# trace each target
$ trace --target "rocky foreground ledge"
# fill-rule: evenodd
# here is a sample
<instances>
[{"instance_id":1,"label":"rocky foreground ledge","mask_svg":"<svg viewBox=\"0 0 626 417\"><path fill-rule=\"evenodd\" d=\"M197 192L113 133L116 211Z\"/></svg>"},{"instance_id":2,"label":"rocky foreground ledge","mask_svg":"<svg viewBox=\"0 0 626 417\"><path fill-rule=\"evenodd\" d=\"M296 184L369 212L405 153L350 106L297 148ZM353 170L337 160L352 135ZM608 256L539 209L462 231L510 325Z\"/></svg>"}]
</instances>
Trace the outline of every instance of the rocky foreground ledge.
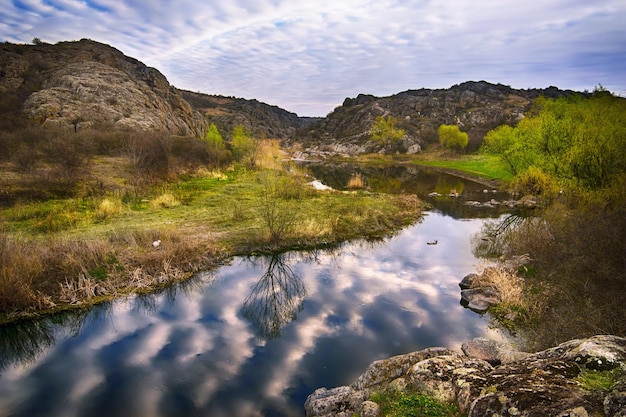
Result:
<instances>
[{"instance_id":1,"label":"rocky foreground ledge","mask_svg":"<svg viewBox=\"0 0 626 417\"><path fill-rule=\"evenodd\" d=\"M470 417L536 417L553 416L557 417L626 416L626 339L614 336L596 336L590 338L570 341L553 348L532 354L517 351L510 346L482 338L463 343L463 354L444 348L432 348L373 362L353 384L332 389L320 388L308 397L305 404L307 417L346 416L376 417L380 415L379 405L367 400L373 392L390 389L419 392L455 404ZM617 374L617 379L606 389L594 389L585 384L585 378Z\"/></svg>"}]
</instances>

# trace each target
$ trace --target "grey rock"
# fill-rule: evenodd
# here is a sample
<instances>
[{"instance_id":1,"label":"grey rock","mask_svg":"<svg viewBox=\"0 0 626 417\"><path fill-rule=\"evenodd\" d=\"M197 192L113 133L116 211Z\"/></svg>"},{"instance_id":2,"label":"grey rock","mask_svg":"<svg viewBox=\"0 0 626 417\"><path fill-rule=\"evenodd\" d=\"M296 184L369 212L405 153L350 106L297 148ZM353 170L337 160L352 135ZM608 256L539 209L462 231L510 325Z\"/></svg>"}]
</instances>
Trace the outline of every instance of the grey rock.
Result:
<instances>
[{"instance_id":1,"label":"grey rock","mask_svg":"<svg viewBox=\"0 0 626 417\"><path fill-rule=\"evenodd\" d=\"M604 398L603 405L604 411L607 417L626 417L626 381L623 380L618 383L608 395Z\"/></svg>"},{"instance_id":2,"label":"grey rock","mask_svg":"<svg viewBox=\"0 0 626 417\"><path fill-rule=\"evenodd\" d=\"M308 397L305 403L305 408L306 416L329 416L350 417L359 410L362 409L362 404L366 399L364 391L359 391L347 386L343 386L328 390L324 388L320 388Z\"/></svg>"},{"instance_id":3,"label":"grey rock","mask_svg":"<svg viewBox=\"0 0 626 417\"><path fill-rule=\"evenodd\" d=\"M375 407L367 401L372 392L384 389L417 390L445 401L451 401L470 417L497 416L537 417L541 416L578 417L601 415L626 417L626 378L623 378L609 393L586 392L576 379L582 367L620 368L626 371L626 339L614 336L596 336L591 338L569 341L541 352L530 354L516 351L508 346L483 339L471 341L481 349L485 347L494 350L493 356L501 361L501 365L493 366L484 360L459 354L444 348L432 348L375 362L351 386L317 390L307 399L305 407L309 417L334 415L343 416L366 412L373 416L377 415ZM465 343L463 348L473 355L475 347Z\"/></svg>"},{"instance_id":4,"label":"grey rock","mask_svg":"<svg viewBox=\"0 0 626 417\"><path fill-rule=\"evenodd\" d=\"M380 407L377 403L370 401L364 401L362 404L360 415L362 417L379 417L381 413Z\"/></svg>"},{"instance_id":5,"label":"grey rock","mask_svg":"<svg viewBox=\"0 0 626 417\"><path fill-rule=\"evenodd\" d=\"M442 124L455 124L468 133L471 145L479 143L486 132L501 124L516 124L536 98L542 95L553 98L578 94L572 91L563 91L555 88L540 90L536 89L522 90L481 81L476 82L470 81L444 89L428 89L410 90L386 97L379 97L361 94L354 98L346 98L343 103L326 117L318 121L305 130L301 130L291 142L305 142L315 146L331 143L354 144L363 144L368 141L371 129L377 116L392 116L398 120L397 127L403 129L410 140L404 140L393 146L383 149L380 144L371 143L363 148L368 152L401 153L414 153L413 143L422 147L438 141L437 129Z\"/></svg>"},{"instance_id":6,"label":"grey rock","mask_svg":"<svg viewBox=\"0 0 626 417\"><path fill-rule=\"evenodd\" d=\"M459 285L462 290L465 289L469 289L474 287L478 279L479 279L479 275L475 273L470 273L465 276L461 281Z\"/></svg>"},{"instance_id":7,"label":"grey rock","mask_svg":"<svg viewBox=\"0 0 626 417\"><path fill-rule=\"evenodd\" d=\"M500 300L499 294L496 288L488 286L482 287L472 288L461 291L461 303L466 307L478 313L483 313L487 311L491 305L497 304Z\"/></svg>"},{"instance_id":8,"label":"grey rock","mask_svg":"<svg viewBox=\"0 0 626 417\"><path fill-rule=\"evenodd\" d=\"M508 343L500 343L491 339L480 337L464 342L461 347L464 354L470 357L483 360L493 365L497 365L509 363L523 359L531 354L523 352L521 352Z\"/></svg>"}]
</instances>

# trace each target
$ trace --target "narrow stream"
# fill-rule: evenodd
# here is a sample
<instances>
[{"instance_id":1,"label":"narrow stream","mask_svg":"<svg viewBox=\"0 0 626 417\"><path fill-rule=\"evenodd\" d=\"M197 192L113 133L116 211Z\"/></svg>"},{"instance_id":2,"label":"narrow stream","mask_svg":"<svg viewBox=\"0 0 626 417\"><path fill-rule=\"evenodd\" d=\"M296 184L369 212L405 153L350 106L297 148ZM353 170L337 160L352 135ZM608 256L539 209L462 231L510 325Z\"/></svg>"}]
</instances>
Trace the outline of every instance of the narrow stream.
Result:
<instances>
[{"instance_id":1,"label":"narrow stream","mask_svg":"<svg viewBox=\"0 0 626 417\"><path fill-rule=\"evenodd\" d=\"M313 253L289 253L272 257L234 258L231 264L154 295L129 298L102 305L83 313L69 313L19 325L0 327L0 416L304 416L303 401L315 388L350 384L374 360L435 345L458 349L463 341L476 336L504 337L488 327L488 319L460 306L459 280L466 274L480 267L481 262L472 255L471 239L485 221L479 218L454 217L435 210L426 213L422 221L381 242L352 242L335 249Z\"/></svg>"}]
</instances>

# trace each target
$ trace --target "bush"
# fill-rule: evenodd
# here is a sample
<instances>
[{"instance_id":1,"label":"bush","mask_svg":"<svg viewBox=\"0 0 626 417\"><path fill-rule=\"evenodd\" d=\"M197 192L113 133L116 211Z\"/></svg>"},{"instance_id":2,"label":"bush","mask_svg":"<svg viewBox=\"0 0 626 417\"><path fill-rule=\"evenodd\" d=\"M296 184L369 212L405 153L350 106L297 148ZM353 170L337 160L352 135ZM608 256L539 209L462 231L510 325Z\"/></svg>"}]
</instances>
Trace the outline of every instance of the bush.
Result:
<instances>
[{"instance_id":1,"label":"bush","mask_svg":"<svg viewBox=\"0 0 626 417\"><path fill-rule=\"evenodd\" d=\"M294 197L293 190L298 190L302 187L295 187L292 180L286 177L281 177L278 173L271 171L263 171L259 178L262 185L262 192L258 209L259 214L269 232L271 240L276 243L290 231L299 218L298 211L287 199Z\"/></svg>"},{"instance_id":2,"label":"bush","mask_svg":"<svg viewBox=\"0 0 626 417\"><path fill-rule=\"evenodd\" d=\"M532 166L521 173L514 178L510 185L510 189L516 194L524 196L527 195L539 196L547 199L551 199L557 196L559 192L559 188L555 179L541 170L542 169Z\"/></svg>"},{"instance_id":3,"label":"bush","mask_svg":"<svg viewBox=\"0 0 626 417\"><path fill-rule=\"evenodd\" d=\"M181 202L173 195L169 193L165 193L152 200L150 204L152 208L172 208L181 205Z\"/></svg>"},{"instance_id":4,"label":"bush","mask_svg":"<svg viewBox=\"0 0 626 417\"><path fill-rule=\"evenodd\" d=\"M101 201L96 209L96 218L101 220L114 217L122 213L123 209L123 205L121 199L117 198L106 198Z\"/></svg>"}]
</instances>

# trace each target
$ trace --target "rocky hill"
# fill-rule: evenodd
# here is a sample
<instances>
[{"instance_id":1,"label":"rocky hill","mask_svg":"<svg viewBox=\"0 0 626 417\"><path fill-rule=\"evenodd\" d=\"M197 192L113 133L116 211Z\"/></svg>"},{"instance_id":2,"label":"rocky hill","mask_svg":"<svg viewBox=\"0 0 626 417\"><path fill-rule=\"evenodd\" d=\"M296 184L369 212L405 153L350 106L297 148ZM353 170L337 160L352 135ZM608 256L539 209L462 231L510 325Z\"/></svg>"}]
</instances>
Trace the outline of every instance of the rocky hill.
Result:
<instances>
[{"instance_id":1,"label":"rocky hill","mask_svg":"<svg viewBox=\"0 0 626 417\"><path fill-rule=\"evenodd\" d=\"M295 137L298 130L309 127L315 122L322 119L300 117L296 114L275 106L270 105L254 100L248 100L240 98L210 95L181 90L183 96L191 105L194 109L201 112L209 122L215 123L224 136L228 136L235 125L241 125L259 138L278 138L286 140Z\"/></svg>"},{"instance_id":2,"label":"rocky hill","mask_svg":"<svg viewBox=\"0 0 626 417\"><path fill-rule=\"evenodd\" d=\"M430 143L438 142L437 129L441 124L457 124L470 135L469 149L476 149L487 131L501 124L518 122L538 96L557 97L581 93L560 90L556 88L519 90L505 85L484 82L468 82L445 89L430 89L408 90L385 98L361 94L354 98L348 98L325 118L303 118L286 110L257 101L231 97L215 96L177 89L158 71L108 45L85 39L52 45L39 42L32 45L0 44L0 130L8 131L27 120L42 126L63 126L76 130L89 127L100 128L104 126L140 130L161 130L176 135L201 136L210 122L214 122L227 139L235 125L242 125L258 138L280 138L292 147L301 149L303 156L343 153L350 154L373 152L414 153ZM386 150L369 139L375 117L388 115L398 118L398 126L407 133L401 141Z\"/></svg>"},{"instance_id":3,"label":"rocky hill","mask_svg":"<svg viewBox=\"0 0 626 417\"><path fill-rule=\"evenodd\" d=\"M297 130L308 126L317 119L302 118L283 109L254 100L210 95L181 90L173 87L157 69L152 68L108 45L85 39L75 42L61 42L54 45L42 43L32 45L0 44L0 114L4 117L0 130L9 130L25 118L38 125L65 126L74 129L106 126L139 130L163 130L175 135L201 135L209 122L214 122L227 138L235 125L242 125L257 137L287 139L295 136Z\"/></svg>"},{"instance_id":4,"label":"rocky hill","mask_svg":"<svg viewBox=\"0 0 626 417\"><path fill-rule=\"evenodd\" d=\"M423 146L438 141L437 129L442 124L455 124L468 133L470 138L470 149L478 147L486 132L504 123L513 124L520 120L536 98L543 96L553 98L583 93L560 90L555 87L544 89L514 89L508 86L481 81L477 82L466 82L447 89L428 89L410 90L386 97L379 97L361 94L354 98L346 98L343 104L298 137L298 141L305 144L305 151L313 154L338 153L354 154L368 152L379 152L381 146L369 140L371 129L376 117L389 115L398 119L397 127L402 128L406 134L402 141L393 149L386 149L385 152L418 152Z\"/></svg>"},{"instance_id":5,"label":"rocky hill","mask_svg":"<svg viewBox=\"0 0 626 417\"><path fill-rule=\"evenodd\" d=\"M65 126L78 130L87 127L111 126L139 130L165 130L177 135L195 134L203 130L205 122L199 112L194 111L176 88L172 87L159 71L150 67L110 46L90 40L85 39L75 42L61 42L54 45L39 43L31 45L0 44L0 93L2 97L0 111L14 121L23 112L30 120L40 125Z\"/></svg>"}]
</instances>

